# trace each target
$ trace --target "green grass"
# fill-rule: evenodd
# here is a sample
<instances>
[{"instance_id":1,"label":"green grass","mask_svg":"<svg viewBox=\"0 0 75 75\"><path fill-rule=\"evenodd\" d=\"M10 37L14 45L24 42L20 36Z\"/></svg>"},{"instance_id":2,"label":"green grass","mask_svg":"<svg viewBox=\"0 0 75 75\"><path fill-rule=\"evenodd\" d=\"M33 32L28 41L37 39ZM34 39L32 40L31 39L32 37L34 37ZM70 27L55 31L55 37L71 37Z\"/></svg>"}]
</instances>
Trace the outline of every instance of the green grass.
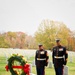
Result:
<instances>
[{"instance_id":1,"label":"green grass","mask_svg":"<svg viewBox=\"0 0 75 75\"><path fill-rule=\"evenodd\" d=\"M6 61L5 57L0 57L0 75L11 75L10 72L6 72L5 68L6 62Z\"/></svg>"},{"instance_id":2,"label":"green grass","mask_svg":"<svg viewBox=\"0 0 75 75\"><path fill-rule=\"evenodd\" d=\"M1 57L0 55L0 75L11 75L9 71L7 72L5 69L6 61L5 57ZM75 75L75 57L73 57L73 62L72 63L68 61L67 65L69 68L69 75ZM46 67L46 69L44 70L46 70L45 74L48 75L55 75L54 68L50 68ZM31 64L33 59L34 61L34 57L32 57L28 60L29 64L30 62ZM36 68L34 67L33 66L32 71L35 75L36 73Z\"/></svg>"},{"instance_id":3,"label":"green grass","mask_svg":"<svg viewBox=\"0 0 75 75\"><path fill-rule=\"evenodd\" d=\"M47 68L45 68L46 72L45 70L45 75L56 75L54 73L54 69L52 68L45 67ZM36 68L34 66L32 71L35 75L36 73Z\"/></svg>"}]
</instances>

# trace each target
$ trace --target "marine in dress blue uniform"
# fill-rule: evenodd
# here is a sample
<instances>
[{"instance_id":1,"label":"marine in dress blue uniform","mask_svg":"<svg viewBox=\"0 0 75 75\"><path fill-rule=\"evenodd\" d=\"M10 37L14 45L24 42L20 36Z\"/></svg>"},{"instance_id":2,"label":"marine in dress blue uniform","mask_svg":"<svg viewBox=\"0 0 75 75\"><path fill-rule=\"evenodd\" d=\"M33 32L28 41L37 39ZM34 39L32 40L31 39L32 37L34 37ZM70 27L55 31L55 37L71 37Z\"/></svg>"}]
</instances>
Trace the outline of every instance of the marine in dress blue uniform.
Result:
<instances>
[{"instance_id":1,"label":"marine in dress blue uniform","mask_svg":"<svg viewBox=\"0 0 75 75\"><path fill-rule=\"evenodd\" d=\"M63 75L63 69L64 69L63 65L66 65L67 61L68 55L66 48L67 47L62 46L60 43L60 39L57 39L56 42L57 46L53 47L53 50L52 55L53 61L55 72L56 75Z\"/></svg>"},{"instance_id":2,"label":"marine in dress blue uniform","mask_svg":"<svg viewBox=\"0 0 75 75\"><path fill-rule=\"evenodd\" d=\"M43 49L43 45L41 43L39 46L39 50L36 51L35 60L36 67L37 75L45 75L45 66L49 65L48 64L48 57L49 59L47 51Z\"/></svg>"}]
</instances>

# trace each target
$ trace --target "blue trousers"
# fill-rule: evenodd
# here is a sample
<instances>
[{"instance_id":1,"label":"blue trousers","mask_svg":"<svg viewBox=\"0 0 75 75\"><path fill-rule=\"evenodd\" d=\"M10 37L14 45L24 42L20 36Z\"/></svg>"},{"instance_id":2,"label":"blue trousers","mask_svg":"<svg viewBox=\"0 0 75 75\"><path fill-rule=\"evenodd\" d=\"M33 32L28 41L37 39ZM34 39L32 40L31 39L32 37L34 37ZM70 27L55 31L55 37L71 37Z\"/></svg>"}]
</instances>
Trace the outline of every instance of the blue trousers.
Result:
<instances>
[{"instance_id":1,"label":"blue trousers","mask_svg":"<svg viewBox=\"0 0 75 75\"><path fill-rule=\"evenodd\" d=\"M61 67L55 67L54 66L55 70L56 75L63 75L63 66Z\"/></svg>"},{"instance_id":2,"label":"blue trousers","mask_svg":"<svg viewBox=\"0 0 75 75\"><path fill-rule=\"evenodd\" d=\"M45 75L45 70L44 72L45 68L46 67L36 67L37 75Z\"/></svg>"}]
</instances>

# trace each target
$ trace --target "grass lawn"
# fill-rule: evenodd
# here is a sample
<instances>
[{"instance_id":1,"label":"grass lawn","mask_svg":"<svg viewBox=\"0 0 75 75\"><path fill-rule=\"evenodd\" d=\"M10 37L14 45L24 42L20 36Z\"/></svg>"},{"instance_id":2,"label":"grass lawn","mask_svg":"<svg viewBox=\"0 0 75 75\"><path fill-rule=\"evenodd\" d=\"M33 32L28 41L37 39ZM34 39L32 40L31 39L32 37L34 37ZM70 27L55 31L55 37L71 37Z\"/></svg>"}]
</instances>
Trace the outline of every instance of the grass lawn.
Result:
<instances>
[{"instance_id":1,"label":"grass lawn","mask_svg":"<svg viewBox=\"0 0 75 75\"><path fill-rule=\"evenodd\" d=\"M0 55L0 75L11 75L9 71L8 73L5 69L6 61L5 57L1 57ZM69 75L75 75L75 57L73 57L73 62L72 63L68 61L67 67L68 65L69 68ZM54 69L52 68L48 68L47 66L46 71L46 75L55 75ZM35 67L32 67L32 73L36 74L36 70ZM34 57L30 58L28 62L31 63L34 58L32 58Z\"/></svg>"}]
</instances>

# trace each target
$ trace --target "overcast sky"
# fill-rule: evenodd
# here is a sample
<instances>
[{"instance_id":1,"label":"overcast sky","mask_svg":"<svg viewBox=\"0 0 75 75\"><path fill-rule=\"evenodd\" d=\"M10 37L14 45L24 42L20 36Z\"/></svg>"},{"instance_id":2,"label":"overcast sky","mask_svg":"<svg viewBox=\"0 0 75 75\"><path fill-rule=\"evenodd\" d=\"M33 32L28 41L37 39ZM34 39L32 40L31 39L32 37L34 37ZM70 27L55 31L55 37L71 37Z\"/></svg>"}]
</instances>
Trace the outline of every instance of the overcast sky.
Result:
<instances>
[{"instance_id":1,"label":"overcast sky","mask_svg":"<svg viewBox=\"0 0 75 75\"><path fill-rule=\"evenodd\" d=\"M67 26L69 28L72 30L75 30L75 0L0 0L0 32L9 31L22 31L28 33L26 34L34 35L34 34L37 29L39 25L43 19L47 19L51 20L64 22Z\"/></svg>"}]
</instances>

